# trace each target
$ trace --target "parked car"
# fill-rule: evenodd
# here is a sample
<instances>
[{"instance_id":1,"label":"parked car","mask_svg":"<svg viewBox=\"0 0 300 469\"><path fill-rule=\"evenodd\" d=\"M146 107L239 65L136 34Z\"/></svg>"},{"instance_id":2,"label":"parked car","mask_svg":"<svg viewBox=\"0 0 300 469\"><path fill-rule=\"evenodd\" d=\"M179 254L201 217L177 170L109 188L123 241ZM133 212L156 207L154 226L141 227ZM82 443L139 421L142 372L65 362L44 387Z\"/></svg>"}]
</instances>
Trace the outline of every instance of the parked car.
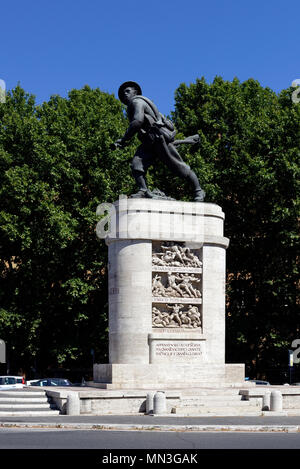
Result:
<instances>
[{"instance_id":1,"label":"parked car","mask_svg":"<svg viewBox=\"0 0 300 469\"><path fill-rule=\"evenodd\" d=\"M67 379L59 378L44 378L44 379L28 381L27 384L27 385L32 386L70 386L74 385Z\"/></svg>"},{"instance_id":2,"label":"parked car","mask_svg":"<svg viewBox=\"0 0 300 469\"><path fill-rule=\"evenodd\" d=\"M248 382L253 382L257 385L270 385L270 382L261 380L248 380Z\"/></svg>"},{"instance_id":3,"label":"parked car","mask_svg":"<svg viewBox=\"0 0 300 469\"><path fill-rule=\"evenodd\" d=\"M0 376L0 390L14 389L17 388L23 388L25 384L25 380L22 376L18 376L4 375L5 376Z\"/></svg>"}]
</instances>

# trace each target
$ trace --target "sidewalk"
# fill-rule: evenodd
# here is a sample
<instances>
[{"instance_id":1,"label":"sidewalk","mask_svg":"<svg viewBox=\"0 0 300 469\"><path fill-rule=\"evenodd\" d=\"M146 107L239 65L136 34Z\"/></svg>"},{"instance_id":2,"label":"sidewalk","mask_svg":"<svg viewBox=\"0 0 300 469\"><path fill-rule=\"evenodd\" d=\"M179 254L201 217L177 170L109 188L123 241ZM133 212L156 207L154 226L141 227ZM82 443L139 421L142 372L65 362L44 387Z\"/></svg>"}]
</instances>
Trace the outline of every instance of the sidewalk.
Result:
<instances>
[{"instance_id":1,"label":"sidewalk","mask_svg":"<svg viewBox=\"0 0 300 469\"><path fill-rule=\"evenodd\" d=\"M133 415L105 415L101 416L89 415L71 416L63 415L46 417L0 417L0 428L7 427L11 427L23 429L30 428L66 429L73 430L79 429L84 430L136 431L173 431L216 432L220 431L227 432L300 432L300 416L289 416L279 415L255 417L192 417Z\"/></svg>"}]
</instances>

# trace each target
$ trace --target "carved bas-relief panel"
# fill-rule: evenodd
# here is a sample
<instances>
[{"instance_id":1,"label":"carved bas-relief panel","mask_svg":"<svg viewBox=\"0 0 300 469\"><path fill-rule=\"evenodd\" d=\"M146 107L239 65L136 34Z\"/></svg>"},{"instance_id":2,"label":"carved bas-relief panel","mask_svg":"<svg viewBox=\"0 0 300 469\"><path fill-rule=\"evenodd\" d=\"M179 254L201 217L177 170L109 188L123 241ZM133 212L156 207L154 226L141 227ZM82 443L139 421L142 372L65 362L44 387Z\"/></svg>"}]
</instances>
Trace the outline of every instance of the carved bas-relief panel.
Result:
<instances>
[{"instance_id":1,"label":"carved bas-relief panel","mask_svg":"<svg viewBox=\"0 0 300 469\"><path fill-rule=\"evenodd\" d=\"M184 243L165 242L163 243L153 243L152 268L153 271L168 271L171 267L173 271L193 271L194 268L196 272L202 272L202 262L199 257L196 253L199 249L195 250L185 246Z\"/></svg>"},{"instance_id":2,"label":"carved bas-relief panel","mask_svg":"<svg viewBox=\"0 0 300 469\"><path fill-rule=\"evenodd\" d=\"M161 243L153 243L152 264L152 328L163 328L196 330L201 333L202 327L202 312L201 308L202 300L202 265L200 249L192 249L186 246L185 243L165 242Z\"/></svg>"},{"instance_id":3,"label":"carved bas-relief panel","mask_svg":"<svg viewBox=\"0 0 300 469\"><path fill-rule=\"evenodd\" d=\"M201 279L194 274L175 272L170 272L153 275L152 284L152 289L153 301L160 301L158 298L165 302L172 298L176 299L180 298L185 299L197 299L197 303L201 303L202 296L199 287Z\"/></svg>"},{"instance_id":4,"label":"carved bas-relief panel","mask_svg":"<svg viewBox=\"0 0 300 469\"><path fill-rule=\"evenodd\" d=\"M202 328L201 313L196 305L173 304L173 305L166 304L159 307L157 305L152 307L152 327L157 328L180 328L197 329Z\"/></svg>"}]
</instances>

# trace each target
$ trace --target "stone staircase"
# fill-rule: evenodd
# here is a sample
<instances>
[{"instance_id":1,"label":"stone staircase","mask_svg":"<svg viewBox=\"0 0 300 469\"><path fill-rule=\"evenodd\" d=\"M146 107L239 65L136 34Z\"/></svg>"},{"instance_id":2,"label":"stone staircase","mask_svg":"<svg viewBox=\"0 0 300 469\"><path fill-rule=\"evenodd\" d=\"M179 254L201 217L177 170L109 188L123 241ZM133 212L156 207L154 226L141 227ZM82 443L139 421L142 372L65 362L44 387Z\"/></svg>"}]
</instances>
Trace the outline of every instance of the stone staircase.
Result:
<instances>
[{"instance_id":1,"label":"stone staircase","mask_svg":"<svg viewBox=\"0 0 300 469\"><path fill-rule=\"evenodd\" d=\"M0 417L13 417L17 416L21 417L44 416L53 416L61 414L56 408L56 406L50 403L46 394L46 391L40 390L34 391L24 388L15 390L0 391Z\"/></svg>"},{"instance_id":2,"label":"stone staircase","mask_svg":"<svg viewBox=\"0 0 300 469\"><path fill-rule=\"evenodd\" d=\"M183 416L250 416L255 416L262 415L262 399L258 398L256 399L246 400L244 396L240 395L238 388L231 388L215 389L198 389L197 393L183 393L179 404L171 409L171 413Z\"/></svg>"}]
</instances>

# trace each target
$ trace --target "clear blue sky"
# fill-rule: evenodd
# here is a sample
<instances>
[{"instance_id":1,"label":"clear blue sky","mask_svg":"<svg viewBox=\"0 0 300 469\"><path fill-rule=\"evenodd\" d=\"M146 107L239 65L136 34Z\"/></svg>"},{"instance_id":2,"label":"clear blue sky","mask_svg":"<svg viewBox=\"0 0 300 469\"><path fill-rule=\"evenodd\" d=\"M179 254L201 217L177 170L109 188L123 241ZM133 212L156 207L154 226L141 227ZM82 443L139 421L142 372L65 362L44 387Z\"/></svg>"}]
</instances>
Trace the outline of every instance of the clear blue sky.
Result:
<instances>
[{"instance_id":1,"label":"clear blue sky","mask_svg":"<svg viewBox=\"0 0 300 469\"><path fill-rule=\"evenodd\" d=\"M300 2L244 0L131 0L127 2L119 0L52 0L48 2L40 0L11 0L1 4L0 13L1 48L0 63L0 79L5 80L7 89L13 88L19 82L25 90L36 95L38 104L48 99L53 94L67 96L68 90L88 85L116 95L119 86L123 81L132 80L139 82L145 95L154 100L161 112L168 114L174 107L174 92L182 81L188 84L203 76L210 83L217 74L230 81L236 76L242 81L253 78L277 92L290 86L292 81L300 77Z\"/></svg>"}]
</instances>

